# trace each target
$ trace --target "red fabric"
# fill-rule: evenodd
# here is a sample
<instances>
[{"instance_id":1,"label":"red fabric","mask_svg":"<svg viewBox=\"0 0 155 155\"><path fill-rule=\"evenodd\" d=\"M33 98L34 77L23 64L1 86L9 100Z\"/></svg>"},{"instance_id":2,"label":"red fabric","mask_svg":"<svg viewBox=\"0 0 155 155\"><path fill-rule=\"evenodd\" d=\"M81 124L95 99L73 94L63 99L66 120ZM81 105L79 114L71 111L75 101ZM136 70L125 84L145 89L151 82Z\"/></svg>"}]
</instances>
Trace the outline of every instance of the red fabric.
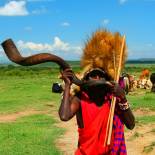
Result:
<instances>
[{"instance_id":1,"label":"red fabric","mask_svg":"<svg viewBox=\"0 0 155 155\"><path fill-rule=\"evenodd\" d=\"M96 104L95 103L91 103L85 93L84 95L83 93L81 103L84 128L80 128L78 129L79 133L79 146L76 152L75 151L75 155L107 155L105 154L110 155L111 147L112 146L108 146L104 147L104 143L106 130L108 117L110 108L110 104L108 100L100 107L96 106Z\"/></svg>"}]
</instances>

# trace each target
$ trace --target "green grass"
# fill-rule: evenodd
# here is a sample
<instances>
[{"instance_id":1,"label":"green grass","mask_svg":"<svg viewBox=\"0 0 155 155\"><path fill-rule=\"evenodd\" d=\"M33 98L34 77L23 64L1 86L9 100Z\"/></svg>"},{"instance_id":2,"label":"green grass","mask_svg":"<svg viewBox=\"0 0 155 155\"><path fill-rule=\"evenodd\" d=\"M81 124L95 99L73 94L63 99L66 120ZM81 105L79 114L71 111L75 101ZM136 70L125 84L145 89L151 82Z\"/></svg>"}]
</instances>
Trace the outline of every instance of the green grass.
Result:
<instances>
[{"instance_id":1,"label":"green grass","mask_svg":"<svg viewBox=\"0 0 155 155\"><path fill-rule=\"evenodd\" d=\"M148 153L149 153L153 150L155 146L155 142L153 142L149 145L144 147L143 152Z\"/></svg>"},{"instance_id":2,"label":"green grass","mask_svg":"<svg viewBox=\"0 0 155 155\"><path fill-rule=\"evenodd\" d=\"M136 119L137 123L141 124L154 123L155 121L155 115L151 115L153 116L145 116L137 117Z\"/></svg>"},{"instance_id":3,"label":"green grass","mask_svg":"<svg viewBox=\"0 0 155 155\"><path fill-rule=\"evenodd\" d=\"M52 85L53 82L58 81L58 79L53 77L54 78L50 78L46 76L44 77L40 77L30 78L32 77L23 78L12 76L12 77L0 80L0 113L10 113L18 111L20 111L26 108L29 109L33 108L36 109L42 109L42 110L47 108L46 103L47 102L58 104L60 103L60 94L56 94L52 93L51 89Z\"/></svg>"},{"instance_id":4,"label":"green grass","mask_svg":"<svg viewBox=\"0 0 155 155\"><path fill-rule=\"evenodd\" d=\"M5 114L12 113L20 111L25 111L26 109L47 110L53 108L46 105L53 105L57 109L60 104L61 94L55 94L51 92L52 83L54 82L61 81L58 79L59 71L57 66L52 65L53 68L49 67L48 63L47 66L31 67L25 67L9 65L10 66L0 66L0 114ZM55 140L63 133L63 130L55 127L55 121L49 116L41 114L43 115L35 115L21 118L14 122L10 123L0 123L0 155L24 155L28 154L37 155L57 155L61 154L57 149L54 144ZM155 98L155 94L144 90L141 91L135 94L127 96L130 103L132 109L147 108L151 110L155 110L155 103L154 105ZM155 123L155 116L144 116L142 117L137 117L136 120L138 124ZM126 70L130 71L133 75L135 73L138 75L142 69L142 66L126 66ZM74 71L80 71L79 62L69 62L73 68ZM137 132L133 138L140 136ZM154 66L150 66L151 70L155 68Z\"/></svg>"},{"instance_id":5,"label":"green grass","mask_svg":"<svg viewBox=\"0 0 155 155\"><path fill-rule=\"evenodd\" d=\"M0 150L0 154L3 155L28 155L26 154L33 155L57 155L61 154L55 146L54 142L63 132L63 130L56 127L55 126L56 121L49 116L45 115L32 115L32 116L20 118L16 122L10 123L0 123Z\"/></svg>"},{"instance_id":6,"label":"green grass","mask_svg":"<svg viewBox=\"0 0 155 155\"><path fill-rule=\"evenodd\" d=\"M32 68L8 66L0 70L0 114L7 114L32 109L44 111L45 110L49 110L51 111L53 107L46 105L54 105L54 110L57 109L60 103L60 94L52 93L51 88L53 82L59 81L58 76L59 73L57 69L52 70L48 68ZM55 125L55 121L53 117L53 119L49 116L41 114L43 115L35 115L27 117L21 118L15 122L9 123L0 123L0 155L27 155L25 154L34 155L57 155L61 154L59 150L55 147L55 140L63 133L63 129L57 128Z\"/></svg>"},{"instance_id":7,"label":"green grass","mask_svg":"<svg viewBox=\"0 0 155 155\"><path fill-rule=\"evenodd\" d=\"M151 110L155 110L155 101L154 103L155 99L155 94L150 92L150 90L136 90L136 92L138 92L138 91L142 93L135 93L134 95L129 95L127 96L128 100L131 105L131 108L137 110L135 109L143 108L147 108Z\"/></svg>"}]
</instances>

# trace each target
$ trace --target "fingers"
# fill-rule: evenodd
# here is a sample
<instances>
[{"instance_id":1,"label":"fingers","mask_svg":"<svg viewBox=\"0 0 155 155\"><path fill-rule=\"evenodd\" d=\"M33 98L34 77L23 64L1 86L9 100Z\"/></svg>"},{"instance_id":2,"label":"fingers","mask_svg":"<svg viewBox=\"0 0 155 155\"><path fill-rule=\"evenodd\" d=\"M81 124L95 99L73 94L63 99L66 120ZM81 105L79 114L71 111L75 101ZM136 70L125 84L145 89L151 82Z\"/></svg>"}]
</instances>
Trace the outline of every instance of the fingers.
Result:
<instances>
[{"instance_id":1,"label":"fingers","mask_svg":"<svg viewBox=\"0 0 155 155\"><path fill-rule=\"evenodd\" d=\"M72 70L71 69L67 69L63 71L61 71L61 77L59 78L63 79L63 77L73 78L73 74L74 75Z\"/></svg>"},{"instance_id":2,"label":"fingers","mask_svg":"<svg viewBox=\"0 0 155 155\"><path fill-rule=\"evenodd\" d=\"M61 74L67 74L68 73L73 74L73 71L69 68L65 69L64 71L60 71Z\"/></svg>"},{"instance_id":3,"label":"fingers","mask_svg":"<svg viewBox=\"0 0 155 155\"><path fill-rule=\"evenodd\" d=\"M73 71L69 68L65 69L64 71L60 71L61 74L60 79L64 80L65 83L67 83L71 84L72 83L73 75L74 77Z\"/></svg>"},{"instance_id":4,"label":"fingers","mask_svg":"<svg viewBox=\"0 0 155 155\"><path fill-rule=\"evenodd\" d=\"M121 86L117 83L113 81L111 81L107 83L110 87L110 90L112 94L116 97L119 102L123 102L123 104L126 100L125 92L123 88L121 88Z\"/></svg>"}]
</instances>

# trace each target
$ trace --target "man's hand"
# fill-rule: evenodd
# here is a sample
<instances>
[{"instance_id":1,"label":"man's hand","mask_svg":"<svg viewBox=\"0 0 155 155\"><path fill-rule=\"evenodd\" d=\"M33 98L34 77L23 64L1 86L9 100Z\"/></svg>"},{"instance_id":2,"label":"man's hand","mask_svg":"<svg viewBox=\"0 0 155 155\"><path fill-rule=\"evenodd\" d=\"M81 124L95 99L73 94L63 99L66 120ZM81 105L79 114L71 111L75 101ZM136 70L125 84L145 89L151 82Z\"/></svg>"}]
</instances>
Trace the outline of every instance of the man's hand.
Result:
<instances>
[{"instance_id":1,"label":"man's hand","mask_svg":"<svg viewBox=\"0 0 155 155\"><path fill-rule=\"evenodd\" d=\"M121 88L119 84L112 82L111 85L112 83L111 87L111 91L112 93L116 98L116 102L120 109L124 111L128 109L129 109L129 103L128 103L125 95L125 91Z\"/></svg>"},{"instance_id":2,"label":"man's hand","mask_svg":"<svg viewBox=\"0 0 155 155\"><path fill-rule=\"evenodd\" d=\"M74 75L72 70L70 69L65 69L65 70L61 72L61 76L60 79L64 80L65 84L71 85L72 84L72 80Z\"/></svg>"},{"instance_id":3,"label":"man's hand","mask_svg":"<svg viewBox=\"0 0 155 155\"><path fill-rule=\"evenodd\" d=\"M111 85L111 93L117 98L119 102L123 103L127 102L126 96L125 95L125 91L121 88L119 84L117 83L112 82Z\"/></svg>"}]
</instances>

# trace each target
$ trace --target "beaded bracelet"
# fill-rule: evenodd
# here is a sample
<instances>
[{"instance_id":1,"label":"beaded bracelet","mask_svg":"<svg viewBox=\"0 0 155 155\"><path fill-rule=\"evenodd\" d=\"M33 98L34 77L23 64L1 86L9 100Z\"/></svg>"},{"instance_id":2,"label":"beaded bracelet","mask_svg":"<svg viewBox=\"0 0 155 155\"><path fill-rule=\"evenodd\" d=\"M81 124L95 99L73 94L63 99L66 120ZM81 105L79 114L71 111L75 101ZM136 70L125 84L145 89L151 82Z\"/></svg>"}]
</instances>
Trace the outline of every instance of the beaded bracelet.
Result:
<instances>
[{"instance_id":1,"label":"beaded bracelet","mask_svg":"<svg viewBox=\"0 0 155 155\"><path fill-rule=\"evenodd\" d=\"M118 103L119 106L121 110L127 110L130 106L128 102L124 102L126 103Z\"/></svg>"}]
</instances>

